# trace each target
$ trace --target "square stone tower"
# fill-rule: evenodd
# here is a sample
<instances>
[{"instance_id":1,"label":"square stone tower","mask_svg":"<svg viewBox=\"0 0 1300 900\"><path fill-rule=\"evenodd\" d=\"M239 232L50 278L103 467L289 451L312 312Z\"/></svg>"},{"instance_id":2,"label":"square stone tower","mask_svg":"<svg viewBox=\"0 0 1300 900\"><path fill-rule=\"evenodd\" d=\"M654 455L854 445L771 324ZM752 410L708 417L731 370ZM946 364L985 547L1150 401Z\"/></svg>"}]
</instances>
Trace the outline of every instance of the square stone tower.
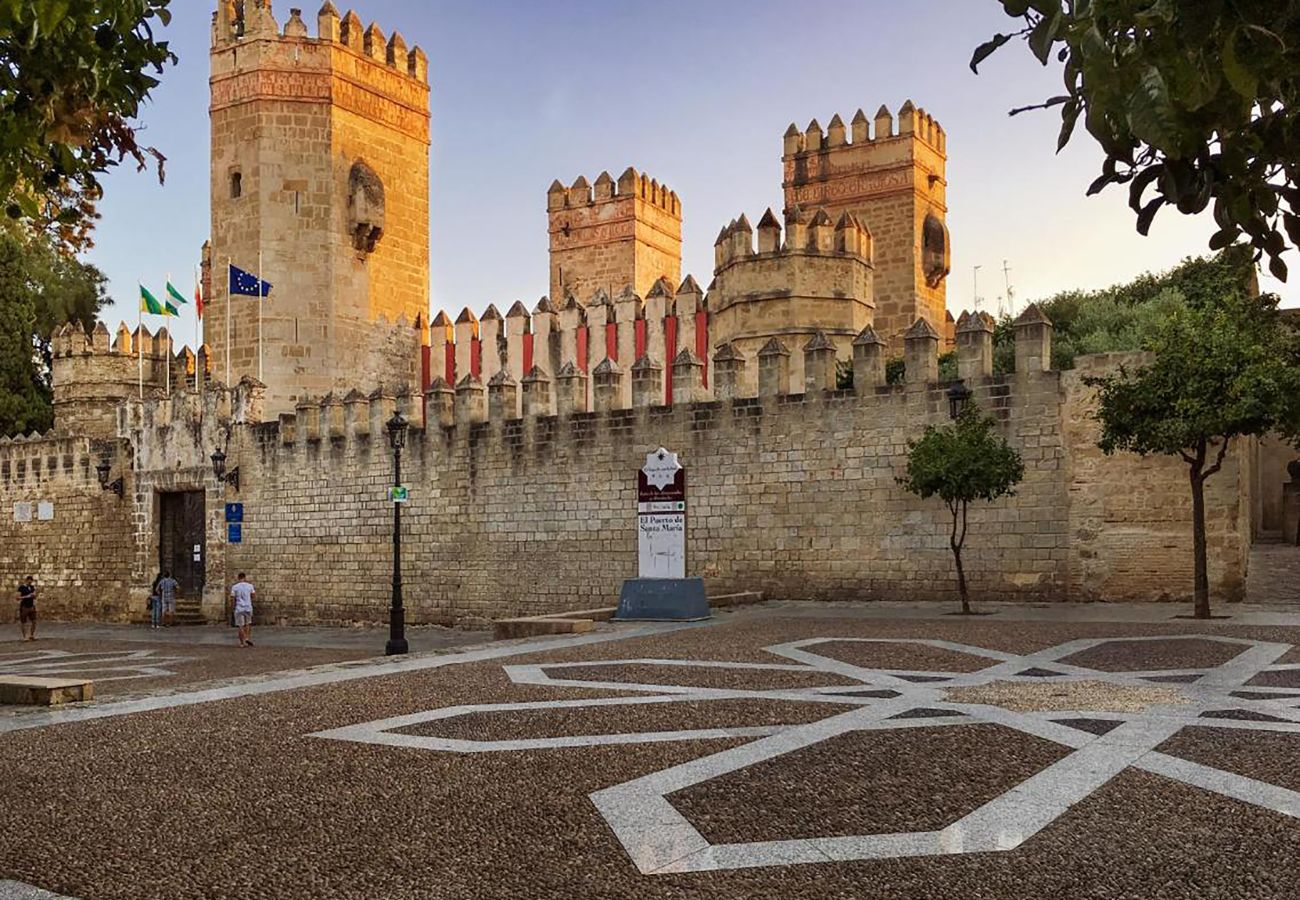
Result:
<instances>
[{"instance_id":1,"label":"square stone tower","mask_svg":"<svg viewBox=\"0 0 1300 900\"><path fill-rule=\"evenodd\" d=\"M946 279L951 265L946 218L946 135L938 123L908 100L900 110L896 132L891 112L882 105L872 123L860 109L848 128L837 114L824 132L815 119L802 133L792 123L784 137L784 199L787 218L799 207L805 213L824 207L834 221L845 211L861 220L873 236L875 253L875 329L897 352L902 350L902 335L920 316L942 334L945 330Z\"/></svg>"},{"instance_id":2,"label":"square stone tower","mask_svg":"<svg viewBox=\"0 0 1300 900\"><path fill-rule=\"evenodd\" d=\"M268 0L219 0L213 20L211 55L211 288L204 326L216 380L259 375L258 297L234 296L230 309L229 362L226 350L226 263L257 273L274 286L261 311L261 367L268 413L291 410L295 400L342 388L394 383L379 351L398 320L427 319L429 247L429 96L426 55L417 47L409 50L399 32L386 39L378 25L363 26L353 11L341 17L330 0L318 12L315 38L295 8L281 31Z\"/></svg>"},{"instance_id":3,"label":"square stone tower","mask_svg":"<svg viewBox=\"0 0 1300 900\"><path fill-rule=\"evenodd\" d=\"M582 175L567 189L557 179L548 190L547 202L550 243L550 297L558 307L569 293L584 301L599 288L614 296L629 284L644 298L659 278L666 278L674 285L681 281L681 204L675 192L629 167L616 181L603 171L592 186Z\"/></svg>"}]
</instances>

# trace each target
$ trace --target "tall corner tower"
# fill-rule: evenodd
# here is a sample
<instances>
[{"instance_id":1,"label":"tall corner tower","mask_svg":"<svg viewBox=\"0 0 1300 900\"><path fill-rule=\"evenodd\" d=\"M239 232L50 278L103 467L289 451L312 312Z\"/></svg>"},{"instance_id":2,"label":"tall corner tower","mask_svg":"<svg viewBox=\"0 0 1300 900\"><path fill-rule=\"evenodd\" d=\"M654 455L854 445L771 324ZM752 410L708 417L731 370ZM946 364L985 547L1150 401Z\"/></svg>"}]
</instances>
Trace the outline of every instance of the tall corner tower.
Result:
<instances>
[{"instance_id":1,"label":"tall corner tower","mask_svg":"<svg viewBox=\"0 0 1300 900\"><path fill-rule=\"evenodd\" d=\"M659 278L667 278L674 286L681 281L681 204L676 192L630 167L616 181L605 171L591 184L581 175L568 189L557 180L547 192L548 228L550 240L550 296L558 305L569 292L584 301L600 287L613 296L629 284L644 298Z\"/></svg>"},{"instance_id":2,"label":"tall corner tower","mask_svg":"<svg viewBox=\"0 0 1300 900\"><path fill-rule=\"evenodd\" d=\"M296 8L281 29L267 0L219 0L213 19L210 64L212 290L205 316L205 341L212 350L214 378L236 380L250 374L267 384L267 412L291 410L295 400L344 387L393 381L376 352L391 321L427 316L429 251L429 92L426 55L395 32L387 39L375 23L364 28L354 11L341 16L330 0L319 9L314 38ZM258 297L234 296L231 301L227 336L226 260L272 284L258 321Z\"/></svg>"},{"instance_id":3,"label":"tall corner tower","mask_svg":"<svg viewBox=\"0 0 1300 900\"><path fill-rule=\"evenodd\" d=\"M946 134L937 122L908 100L900 110L896 127L890 111L882 105L872 122L860 109L847 128L837 114L824 132L815 119L803 132L792 124L784 136L784 201L788 217L796 206L807 212L824 206L834 218L845 211L856 216L871 230L875 251L875 329L894 349L901 349L902 334L920 316L942 333L946 314L946 278L950 269L950 243L946 222Z\"/></svg>"}]
</instances>

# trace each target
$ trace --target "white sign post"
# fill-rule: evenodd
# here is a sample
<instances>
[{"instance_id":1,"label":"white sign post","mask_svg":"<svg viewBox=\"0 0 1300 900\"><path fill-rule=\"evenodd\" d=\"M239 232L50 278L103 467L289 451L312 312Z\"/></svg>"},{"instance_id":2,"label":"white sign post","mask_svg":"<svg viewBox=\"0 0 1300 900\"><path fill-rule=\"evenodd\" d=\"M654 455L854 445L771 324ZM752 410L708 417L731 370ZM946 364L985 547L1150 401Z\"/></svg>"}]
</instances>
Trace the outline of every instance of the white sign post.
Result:
<instances>
[{"instance_id":1,"label":"white sign post","mask_svg":"<svg viewBox=\"0 0 1300 900\"><path fill-rule=\"evenodd\" d=\"M686 546L687 522L686 473L677 454L662 447L649 453L637 475L637 500L638 578L626 580L622 588L616 619L643 619L690 620L709 617L710 613L701 578L687 578L687 557Z\"/></svg>"},{"instance_id":2,"label":"white sign post","mask_svg":"<svg viewBox=\"0 0 1300 900\"><path fill-rule=\"evenodd\" d=\"M686 512L684 471L676 454L660 448L647 456L638 478L638 554L640 578L686 578Z\"/></svg>"}]
</instances>

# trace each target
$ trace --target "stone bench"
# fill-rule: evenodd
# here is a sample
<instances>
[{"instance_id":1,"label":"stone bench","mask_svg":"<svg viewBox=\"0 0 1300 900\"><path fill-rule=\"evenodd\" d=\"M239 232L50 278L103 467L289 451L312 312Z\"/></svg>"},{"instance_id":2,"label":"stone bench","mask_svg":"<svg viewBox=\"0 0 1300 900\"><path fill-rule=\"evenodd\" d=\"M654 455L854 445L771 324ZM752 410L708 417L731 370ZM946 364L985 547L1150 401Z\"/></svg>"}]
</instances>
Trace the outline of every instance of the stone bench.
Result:
<instances>
[{"instance_id":1,"label":"stone bench","mask_svg":"<svg viewBox=\"0 0 1300 900\"><path fill-rule=\"evenodd\" d=\"M0 676L0 704L39 705L49 706L65 703L93 700L93 682L87 679L16 676Z\"/></svg>"}]
</instances>

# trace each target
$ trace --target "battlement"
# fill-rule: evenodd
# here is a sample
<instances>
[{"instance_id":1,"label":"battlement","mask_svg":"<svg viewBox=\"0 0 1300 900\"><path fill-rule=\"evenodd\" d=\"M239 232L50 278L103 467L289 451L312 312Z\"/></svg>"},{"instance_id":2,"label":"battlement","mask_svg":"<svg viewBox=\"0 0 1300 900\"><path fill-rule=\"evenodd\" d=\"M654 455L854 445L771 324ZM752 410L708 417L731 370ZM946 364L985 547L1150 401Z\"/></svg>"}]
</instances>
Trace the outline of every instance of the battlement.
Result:
<instances>
[{"instance_id":1,"label":"battlement","mask_svg":"<svg viewBox=\"0 0 1300 900\"><path fill-rule=\"evenodd\" d=\"M95 468L104 460L108 460L117 474L121 474L122 457L119 442L110 438L92 438L82 435L69 435L56 428L43 434L33 433L26 436L0 437L0 485L7 490L25 489L47 493L56 485L97 493L101 490ZM5 510L11 516L14 510Z\"/></svg>"},{"instance_id":2,"label":"battlement","mask_svg":"<svg viewBox=\"0 0 1300 900\"><path fill-rule=\"evenodd\" d=\"M547 211L579 208L598 203L606 203L632 199L638 199L665 212L672 216L681 217L681 205L677 193L666 186L629 166L615 181L608 171L602 171L593 184L589 183L585 176L580 176L567 188L557 179L549 186L547 194Z\"/></svg>"},{"instance_id":3,"label":"battlement","mask_svg":"<svg viewBox=\"0 0 1300 900\"><path fill-rule=\"evenodd\" d=\"M783 137L783 187L785 212L825 208L833 220L848 212L875 234L875 272L876 328L892 346L901 347L902 335L918 316L926 319L936 330L944 327L946 315L946 278L950 270L950 243L946 223L946 133L934 117L908 100L895 116L883 105L871 120L859 109L847 126L837 114L825 130L815 119L802 130L792 123Z\"/></svg>"},{"instance_id":4,"label":"battlement","mask_svg":"<svg viewBox=\"0 0 1300 900\"><path fill-rule=\"evenodd\" d=\"M922 392L928 412L948 414L938 376L939 336L924 319L917 319L906 338L906 374L903 384L886 384L886 345L869 325L852 340L853 389L838 389L837 344L820 329L803 344L791 346L774 337L755 353L744 352L739 341L722 341L712 355L714 374L710 384L703 379L705 361L687 346L666 362L643 347L633 363L619 351L614 337L580 361L567 357L553 373L536 360L523 336L534 337L527 314L512 307L510 318L462 316L449 333L449 354L501 336L478 329L487 323L514 321L504 334L504 366L493 361L494 353L484 352L480 363L463 372L450 368L456 382L437 374L423 391L383 385L299 400L293 410L265 420L261 399L265 387L247 378L232 389L218 383L208 384L204 393L124 402L119 435L125 439L146 431L140 439L153 467L172 468L184 434L200 435L238 423L254 427L253 442L265 448L382 439L387 421L399 410L417 433L472 429L523 420L584 417L588 414L655 409L658 416L677 406L717 413L716 401L778 403L859 396L861 403L893 403ZM1033 305L1016 321L1016 374L993 376L992 324L984 313L962 313L958 334L959 369L978 402L995 412L1008 404L1011 385L1049 373L1051 322ZM641 332L649 319L683 301L682 312L689 313L700 297L666 287L645 301L628 291L617 299L597 297L590 303L569 305L569 324L590 329L610 308L613 325L622 314ZM42 455L30 447L56 439L37 436L0 443L0 447L28 447L9 451L10 459ZM665 399L660 388L665 370L673 374L675 398ZM191 465L203 465L204 437L188 450ZM792 356L802 359L802 379L788 377ZM513 370L527 363L527 375L516 377ZM748 370L758 375L752 382L743 377ZM560 341L574 348L582 341ZM197 422L182 426L185 415Z\"/></svg>"},{"instance_id":5,"label":"battlement","mask_svg":"<svg viewBox=\"0 0 1300 900\"><path fill-rule=\"evenodd\" d=\"M940 124L923 109L917 107L909 100L899 109L896 129L894 118L887 106L882 105L876 113L874 119L868 119L862 109L858 109L847 128L839 114L835 114L824 131L815 118L801 131L795 123L790 124L784 135L784 157L792 157L800 154L835 150L839 148L869 144L883 141L913 138L924 142L941 154L946 153L946 133Z\"/></svg>"},{"instance_id":6,"label":"battlement","mask_svg":"<svg viewBox=\"0 0 1300 900\"><path fill-rule=\"evenodd\" d=\"M363 28L361 18L352 9L342 16L330 0L322 5L316 16L316 35L312 35L300 8L291 8L282 29L275 18L270 0L218 0L217 9L213 14L212 45L214 49L254 40L284 41L291 44L315 44L345 48L360 56L424 84L428 81L428 58L418 45L409 48L400 32L395 31L386 39L383 30L374 22ZM302 62L300 51L294 55L295 62Z\"/></svg>"},{"instance_id":7,"label":"battlement","mask_svg":"<svg viewBox=\"0 0 1300 900\"><path fill-rule=\"evenodd\" d=\"M211 371L211 354L207 347L201 347L197 355L187 348L171 346L165 326L154 333L141 325L133 332L122 322L111 334L105 323L99 322L89 334L73 323L66 323L55 330L51 336L53 397L56 428L61 432L105 439L115 434L116 405L130 397L137 397L142 389L147 394L196 389Z\"/></svg>"},{"instance_id":8,"label":"battlement","mask_svg":"<svg viewBox=\"0 0 1300 900\"><path fill-rule=\"evenodd\" d=\"M849 213L842 213L836 222L823 207L810 214L796 206L787 213L785 235L782 240L782 226L770 208L766 210L757 227L758 240L757 251L754 245L754 230L743 213L722 229L715 241L715 276L732 265L758 256L793 255L852 256L870 265L874 255L872 233L857 217Z\"/></svg>"},{"instance_id":9,"label":"battlement","mask_svg":"<svg viewBox=\"0 0 1300 900\"><path fill-rule=\"evenodd\" d=\"M616 181L608 172L602 172L592 185L581 175L569 187L556 180L547 191L547 203L551 269L550 296L560 302L569 292L584 298L598 288L612 294L628 283L640 294L646 294L660 277L676 283L681 275L681 235L682 205L676 193L667 186L629 166Z\"/></svg>"}]
</instances>

